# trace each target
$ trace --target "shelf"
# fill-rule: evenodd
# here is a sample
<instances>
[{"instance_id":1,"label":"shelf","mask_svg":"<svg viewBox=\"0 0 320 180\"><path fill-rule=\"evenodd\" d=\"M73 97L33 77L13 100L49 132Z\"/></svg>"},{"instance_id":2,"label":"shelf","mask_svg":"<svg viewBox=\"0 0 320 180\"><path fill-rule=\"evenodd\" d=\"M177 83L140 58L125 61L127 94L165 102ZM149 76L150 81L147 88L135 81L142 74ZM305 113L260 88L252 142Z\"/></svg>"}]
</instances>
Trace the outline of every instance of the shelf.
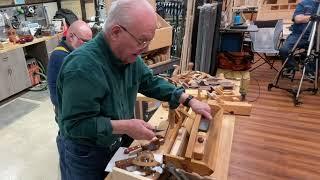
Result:
<instances>
[{"instance_id":1,"label":"shelf","mask_svg":"<svg viewBox=\"0 0 320 180\"><path fill-rule=\"evenodd\" d=\"M171 59L167 61L165 61L158 63L150 65L149 68L151 68L153 70L154 74L160 74L168 70L173 69L174 69L173 65L179 65L180 63L180 58L175 57L171 57Z\"/></svg>"}]
</instances>

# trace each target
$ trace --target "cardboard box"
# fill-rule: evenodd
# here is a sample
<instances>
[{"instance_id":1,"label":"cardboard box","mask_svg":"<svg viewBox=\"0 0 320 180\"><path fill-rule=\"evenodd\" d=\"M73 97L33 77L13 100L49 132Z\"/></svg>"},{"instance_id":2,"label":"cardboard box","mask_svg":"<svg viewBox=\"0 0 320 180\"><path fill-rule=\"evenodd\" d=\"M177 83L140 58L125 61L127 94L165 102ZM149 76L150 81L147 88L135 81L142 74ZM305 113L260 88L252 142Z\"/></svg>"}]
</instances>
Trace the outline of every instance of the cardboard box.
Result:
<instances>
[{"instance_id":1,"label":"cardboard box","mask_svg":"<svg viewBox=\"0 0 320 180\"><path fill-rule=\"evenodd\" d=\"M149 46L148 51L150 51L161 48L169 46L173 45L172 44L172 26L167 22L159 15L157 15L157 19L158 23L160 26L160 28L156 29L155 35Z\"/></svg>"}]
</instances>

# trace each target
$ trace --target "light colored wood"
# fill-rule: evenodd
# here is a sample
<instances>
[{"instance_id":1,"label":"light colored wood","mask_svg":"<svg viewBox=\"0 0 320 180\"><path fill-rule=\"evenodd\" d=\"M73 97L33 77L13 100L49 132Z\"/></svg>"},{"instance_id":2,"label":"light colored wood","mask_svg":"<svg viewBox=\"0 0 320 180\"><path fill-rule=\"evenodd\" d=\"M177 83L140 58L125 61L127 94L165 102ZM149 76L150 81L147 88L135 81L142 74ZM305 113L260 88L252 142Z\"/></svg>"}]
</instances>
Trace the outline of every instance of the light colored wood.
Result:
<instances>
[{"instance_id":1,"label":"light colored wood","mask_svg":"<svg viewBox=\"0 0 320 180\"><path fill-rule=\"evenodd\" d=\"M14 0L1 0L0 3L1 6L8 5L12 5L14 2Z\"/></svg>"},{"instance_id":2,"label":"light colored wood","mask_svg":"<svg viewBox=\"0 0 320 180\"><path fill-rule=\"evenodd\" d=\"M150 68L153 68L161 65L169 63L171 60L170 59L165 61L164 61L147 66Z\"/></svg>"},{"instance_id":3,"label":"light colored wood","mask_svg":"<svg viewBox=\"0 0 320 180\"><path fill-rule=\"evenodd\" d=\"M93 17L95 17L95 13L94 4L93 2L91 3L85 3L86 14L86 18L89 20Z\"/></svg>"},{"instance_id":4,"label":"light colored wood","mask_svg":"<svg viewBox=\"0 0 320 180\"><path fill-rule=\"evenodd\" d=\"M231 115L224 115L223 123L222 124L220 136L219 141L219 147L217 157L217 162L215 168L215 170L211 176L219 180L227 180L228 178L229 164L231 151L232 145L233 136L235 121L235 116Z\"/></svg>"},{"instance_id":5,"label":"light colored wood","mask_svg":"<svg viewBox=\"0 0 320 180\"><path fill-rule=\"evenodd\" d=\"M193 26L194 14L196 6L195 5L196 1L194 0L189 0L187 4L186 19L185 24L185 34L183 40L182 50L181 57L181 72L183 72L187 70L187 67L190 60L191 50L192 43L191 45L191 43Z\"/></svg>"},{"instance_id":6,"label":"light colored wood","mask_svg":"<svg viewBox=\"0 0 320 180\"><path fill-rule=\"evenodd\" d=\"M185 127L181 127L178 132L177 138L176 139L173 145L169 154L175 156L181 156L183 152L185 149L187 143L186 143L187 141L188 133Z\"/></svg>"},{"instance_id":7,"label":"light colored wood","mask_svg":"<svg viewBox=\"0 0 320 180\"><path fill-rule=\"evenodd\" d=\"M189 115L190 113L191 117L186 118L182 125L182 127L185 127L189 135L191 132L191 131L194 121L194 117L196 116L194 112L193 112L191 108L190 108L188 112Z\"/></svg>"},{"instance_id":8,"label":"light colored wood","mask_svg":"<svg viewBox=\"0 0 320 180\"><path fill-rule=\"evenodd\" d=\"M229 113L237 115L241 115L250 116L251 114L252 108L252 104L246 103L248 102L236 102L224 101L221 105L223 108L225 113Z\"/></svg>"},{"instance_id":9,"label":"light colored wood","mask_svg":"<svg viewBox=\"0 0 320 180\"><path fill-rule=\"evenodd\" d=\"M197 96L199 96L199 92L198 89L186 89L185 91L186 93L195 97L199 100L203 100L207 99L208 95L207 97L207 92L203 90L200 90L200 98Z\"/></svg>"},{"instance_id":10,"label":"light colored wood","mask_svg":"<svg viewBox=\"0 0 320 180\"><path fill-rule=\"evenodd\" d=\"M288 1L286 0L278 0L276 4L266 4L266 1L264 0L260 0L259 2L258 11L257 20L266 20L283 19L285 23L286 22L290 22L292 18L293 14L295 10L295 6L299 3L299 0L295 3L288 3ZM287 7L284 9L279 7ZM274 7L278 7L276 9L272 8Z\"/></svg>"},{"instance_id":11,"label":"light colored wood","mask_svg":"<svg viewBox=\"0 0 320 180\"><path fill-rule=\"evenodd\" d=\"M61 1L61 8L69 9L70 10L74 12L76 16L80 19L82 19L82 14L80 0L69 0L67 1Z\"/></svg>"},{"instance_id":12,"label":"light colored wood","mask_svg":"<svg viewBox=\"0 0 320 180\"><path fill-rule=\"evenodd\" d=\"M153 39L150 43L148 47L148 51L150 51L161 48L171 46L172 44L172 26L167 22L159 15L157 13L157 21L161 28L156 29L155 35Z\"/></svg>"},{"instance_id":13,"label":"light colored wood","mask_svg":"<svg viewBox=\"0 0 320 180\"><path fill-rule=\"evenodd\" d=\"M173 156L169 154L165 154L164 157L163 161L166 163L170 163L174 165L174 166L178 168L183 169L190 172L196 172L202 176L207 176L212 174L213 172L213 170L208 167L207 164L204 163L200 161L196 161L182 157L177 156Z\"/></svg>"},{"instance_id":14,"label":"light colored wood","mask_svg":"<svg viewBox=\"0 0 320 180\"><path fill-rule=\"evenodd\" d=\"M216 86L215 88L214 86L214 89L218 96L219 95L223 95L224 93L220 86Z\"/></svg>"},{"instance_id":15,"label":"light colored wood","mask_svg":"<svg viewBox=\"0 0 320 180\"><path fill-rule=\"evenodd\" d=\"M215 111L213 118L210 123L208 133L207 131L209 142L208 140L203 161L208 164L209 167L215 171L218 155L219 143L221 129L221 125L223 120L223 110L220 106L215 103L208 102L209 106Z\"/></svg>"},{"instance_id":16,"label":"light colored wood","mask_svg":"<svg viewBox=\"0 0 320 180\"><path fill-rule=\"evenodd\" d=\"M168 122L169 120L169 128L171 129L175 127L176 121L176 115L175 110L171 109L169 109Z\"/></svg>"},{"instance_id":17,"label":"light colored wood","mask_svg":"<svg viewBox=\"0 0 320 180\"><path fill-rule=\"evenodd\" d=\"M51 39L55 38L59 37L58 38L62 37L62 34L57 34L54 36L46 36L39 38L33 38L35 39L31 42L30 42L23 44L18 44L8 43L4 44L3 43L4 47L3 49L0 49L0 54L6 52L20 48L21 48L32 45L38 43L45 41L51 40Z\"/></svg>"},{"instance_id":18,"label":"light colored wood","mask_svg":"<svg viewBox=\"0 0 320 180\"><path fill-rule=\"evenodd\" d=\"M180 108L177 110L187 117L192 119L195 117L191 115L192 114L188 112L182 108Z\"/></svg>"},{"instance_id":19,"label":"light colored wood","mask_svg":"<svg viewBox=\"0 0 320 180\"><path fill-rule=\"evenodd\" d=\"M196 135L196 140L193 151L193 157L198 160L202 160L204 156L207 143L207 133L202 132L198 132L197 137ZM201 139L204 141L199 141L199 139Z\"/></svg>"},{"instance_id":20,"label":"light colored wood","mask_svg":"<svg viewBox=\"0 0 320 180\"><path fill-rule=\"evenodd\" d=\"M201 115L197 114L199 115L196 115L192 128L192 130L191 130L188 144L186 152L184 157L189 158L191 159L193 154L193 151L197 135L198 129L200 123L201 117Z\"/></svg>"},{"instance_id":21,"label":"light colored wood","mask_svg":"<svg viewBox=\"0 0 320 180\"><path fill-rule=\"evenodd\" d=\"M110 180L149 180L151 179L142 176L136 175L125 170L115 167L112 170L111 177L110 175ZM109 178L105 178L105 180L109 180Z\"/></svg>"}]
</instances>

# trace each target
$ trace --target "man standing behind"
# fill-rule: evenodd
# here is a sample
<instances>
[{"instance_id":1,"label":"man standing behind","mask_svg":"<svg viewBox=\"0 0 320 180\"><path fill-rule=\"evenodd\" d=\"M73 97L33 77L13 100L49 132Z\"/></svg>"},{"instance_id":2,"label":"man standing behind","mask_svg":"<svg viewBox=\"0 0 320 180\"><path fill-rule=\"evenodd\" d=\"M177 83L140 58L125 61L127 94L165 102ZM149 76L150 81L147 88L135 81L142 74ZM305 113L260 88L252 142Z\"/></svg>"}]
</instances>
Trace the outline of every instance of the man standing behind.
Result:
<instances>
[{"instance_id":1,"label":"man standing behind","mask_svg":"<svg viewBox=\"0 0 320 180\"><path fill-rule=\"evenodd\" d=\"M298 40L303 31L306 27L311 18L311 16L316 14L319 4L319 0L302 0L297 6L292 19L294 23L291 27L292 32L287 38L283 46L280 48L279 53L281 57L282 57L284 61L288 56L294 45ZM286 76L292 76L296 66L296 62L293 58L289 58L287 62L283 73ZM311 25L304 35L301 40L297 47L300 48L307 48L308 44L308 40L310 35L311 29ZM307 76L311 79L314 79L314 64L313 64L306 67L306 72Z\"/></svg>"},{"instance_id":2,"label":"man standing behind","mask_svg":"<svg viewBox=\"0 0 320 180\"><path fill-rule=\"evenodd\" d=\"M92 39L92 32L90 28L84 21L78 20L74 22L73 22L69 28L67 32L66 37L63 37L62 40L52 53L48 64L48 83L50 94L51 101L55 108L57 106L56 82L56 80L59 72L65 57L70 54L73 50L79 47L83 44L91 39Z\"/></svg>"},{"instance_id":3,"label":"man standing behind","mask_svg":"<svg viewBox=\"0 0 320 180\"><path fill-rule=\"evenodd\" d=\"M138 92L150 97L169 102L170 108L176 108L180 103L190 107L197 113L201 114L208 119L212 119L210 107L186 94L182 87L177 88L165 80L153 75L152 71L144 63L139 55L146 50L155 33L157 17L154 8L145 0L118 0L113 2L106 20L103 32L101 32L92 40L70 54L63 65L57 81L58 107L58 123L62 140L61 145L60 158L65 160L65 168L62 173L62 180L104 180L104 170L108 162L121 143L120 137L125 134L135 139L150 140L155 137L152 126L142 120L134 119L134 109L136 98Z\"/></svg>"}]
</instances>

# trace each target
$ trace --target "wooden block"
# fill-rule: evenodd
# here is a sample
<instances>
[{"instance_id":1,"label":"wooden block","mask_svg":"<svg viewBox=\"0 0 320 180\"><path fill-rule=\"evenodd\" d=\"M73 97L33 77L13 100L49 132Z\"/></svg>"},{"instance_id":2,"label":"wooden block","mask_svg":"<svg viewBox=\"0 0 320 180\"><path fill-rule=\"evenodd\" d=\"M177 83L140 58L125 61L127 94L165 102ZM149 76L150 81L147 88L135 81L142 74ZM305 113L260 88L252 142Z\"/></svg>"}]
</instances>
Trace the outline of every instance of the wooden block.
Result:
<instances>
[{"instance_id":1,"label":"wooden block","mask_svg":"<svg viewBox=\"0 0 320 180\"><path fill-rule=\"evenodd\" d=\"M174 128L176 121L176 115L175 110L171 109L169 109L168 119L169 121L169 127L170 129Z\"/></svg>"},{"instance_id":2,"label":"wooden block","mask_svg":"<svg viewBox=\"0 0 320 180\"><path fill-rule=\"evenodd\" d=\"M179 130L177 137L171 149L170 154L176 156L181 156L183 152L184 151L187 144L187 138L188 134L187 131L185 127L181 127Z\"/></svg>"},{"instance_id":3,"label":"wooden block","mask_svg":"<svg viewBox=\"0 0 320 180\"><path fill-rule=\"evenodd\" d=\"M193 154L194 159L201 160L203 159L205 152L207 141L207 133L203 132L198 132L198 133L196 137L196 141L194 145Z\"/></svg>"},{"instance_id":4,"label":"wooden block","mask_svg":"<svg viewBox=\"0 0 320 180\"><path fill-rule=\"evenodd\" d=\"M224 101L224 103L222 105L223 108L225 113L229 113L237 115L241 115L250 116L252 108L252 104L251 104L244 102L236 102Z\"/></svg>"}]
</instances>

